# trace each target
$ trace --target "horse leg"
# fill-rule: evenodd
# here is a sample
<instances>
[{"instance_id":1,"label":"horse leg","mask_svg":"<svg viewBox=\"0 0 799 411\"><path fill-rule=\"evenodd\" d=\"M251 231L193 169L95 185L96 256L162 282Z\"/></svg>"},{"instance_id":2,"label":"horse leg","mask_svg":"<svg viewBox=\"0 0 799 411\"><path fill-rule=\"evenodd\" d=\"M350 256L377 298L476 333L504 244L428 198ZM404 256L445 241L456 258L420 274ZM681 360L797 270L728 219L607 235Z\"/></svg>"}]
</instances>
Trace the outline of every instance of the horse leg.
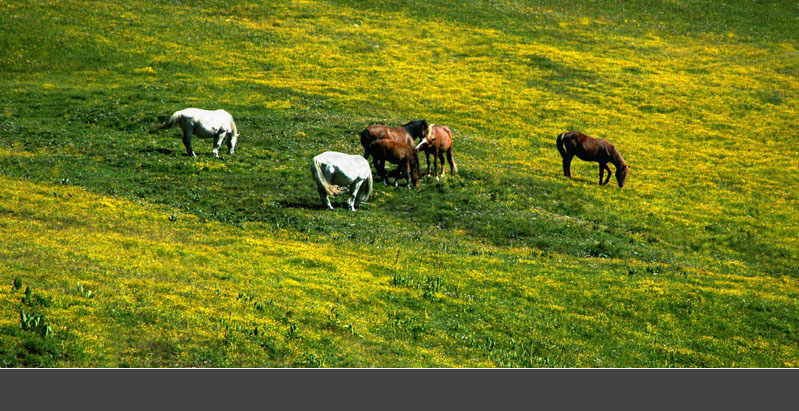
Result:
<instances>
[{"instance_id":1,"label":"horse leg","mask_svg":"<svg viewBox=\"0 0 799 411\"><path fill-rule=\"evenodd\" d=\"M405 160L403 169L404 171L404 176L406 180L407 184L407 188L411 189L411 176L410 178L411 173L411 169L410 162Z\"/></svg>"},{"instance_id":2,"label":"horse leg","mask_svg":"<svg viewBox=\"0 0 799 411\"><path fill-rule=\"evenodd\" d=\"M197 157L192 148L192 141L193 127L189 126L183 129L183 143L186 149L188 156L193 157Z\"/></svg>"},{"instance_id":3,"label":"horse leg","mask_svg":"<svg viewBox=\"0 0 799 411\"><path fill-rule=\"evenodd\" d=\"M383 176L381 173L380 159L376 156L372 156L373 164L375 168L378 178L378 180L383 180Z\"/></svg>"},{"instance_id":4,"label":"horse leg","mask_svg":"<svg viewBox=\"0 0 799 411\"><path fill-rule=\"evenodd\" d=\"M433 152L434 164L434 173L436 177L436 181L439 181L438 166L438 159L440 155L440 150L436 147L434 154Z\"/></svg>"},{"instance_id":5,"label":"horse leg","mask_svg":"<svg viewBox=\"0 0 799 411\"><path fill-rule=\"evenodd\" d=\"M450 148L447 152L447 159L450 165L451 173L451 175L453 175L458 172L457 171L457 166L455 163L452 148Z\"/></svg>"},{"instance_id":6,"label":"horse leg","mask_svg":"<svg viewBox=\"0 0 799 411\"><path fill-rule=\"evenodd\" d=\"M354 207L356 210L359 208L363 198L364 194L361 192L363 188L363 183L367 180L363 179L358 182L357 181L357 186L353 191L355 198L354 203Z\"/></svg>"},{"instance_id":7,"label":"horse leg","mask_svg":"<svg viewBox=\"0 0 799 411\"><path fill-rule=\"evenodd\" d=\"M441 171L440 176L442 177L444 176L445 166L445 161L444 154L446 154L442 151L443 152L439 152L439 159L441 163Z\"/></svg>"},{"instance_id":8,"label":"horse leg","mask_svg":"<svg viewBox=\"0 0 799 411\"><path fill-rule=\"evenodd\" d=\"M350 193L350 197L347 202L350 208L350 211L356 211L356 207L358 206L359 202L357 199L357 195L361 185L364 180L357 180L349 186Z\"/></svg>"},{"instance_id":9,"label":"horse leg","mask_svg":"<svg viewBox=\"0 0 799 411\"><path fill-rule=\"evenodd\" d=\"M387 173L385 169L385 160L379 160L377 165L376 163L376 166L377 172L380 177L385 185L388 186L388 178Z\"/></svg>"},{"instance_id":10,"label":"horse leg","mask_svg":"<svg viewBox=\"0 0 799 411\"><path fill-rule=\"evenodd\" d=\"M427 176L429 176L431 175L430 170L430 162L429 157L430 159L430 152L426 150L425 151L425 155L427 167Z\"/></svg>"},{"instance_id":11,"label":"horse leg","mask_svg":"<svg viewBox=\"0 0 799 411\"><path fill-rule=\"evenodd\" d=\"M604 172L604 167L602 163L599 163L599 185L602 185L602 183Z\"/></svg>"},{"instance_id":12,"label":"horse leg","mask_svg":"<svg viewBox=\"0 0 799 411\"><path fill-rule=\"evenodd\" d=\"M237 141L237 138L235 134L229 134L229 138L226 139L226 144L228 148L228 153L229 155L233 155Z\"/></svg>"},{"instance_id":13,"label":"horse leg","mask_svg":"<svg viewBox=\"0 0 799 411\"><path fill-rule=\"evenodd\" d=\"M568 154L564 156L563 157L563 166L564 176L569 177L571 177L570 170L570 166L573 156L574 155Z\"/></svg>"},{"instance_id":14,"label":"horse leg","mask_svg":"<svg viewBox=\"0 0 799 411\"><path fill-rule=\"evenodd\" d=\"M219 158L219 150L225 137L227 133L224 131L219 132L214 138L214 144L212 152L215 158Z\"/></svg>"},{"instance_id":15,"label":"horse leg","mask_svg":"<svg viewBox=\"0 0 799 411\"><path fill-rule=\"evenodd\" d=\"M320 186L318 186L318 193L322 202L322 205L326 207L329 210L334 210L334 209L324 188Z\"/></svg>"},{"instance_id":16,"label":"horse leg","mask_svg":"<svg viewBox=\"0 0 799 411\"><path fill-rule=\"evenodd\" d=\"M611 176L611 171L609 167L608 168L607 163L599 163L599 185L603 185L607 184ZM608 173L607 177L603 183L603 179L605 170L606 168Z\"/></svg>"}]
</instances>

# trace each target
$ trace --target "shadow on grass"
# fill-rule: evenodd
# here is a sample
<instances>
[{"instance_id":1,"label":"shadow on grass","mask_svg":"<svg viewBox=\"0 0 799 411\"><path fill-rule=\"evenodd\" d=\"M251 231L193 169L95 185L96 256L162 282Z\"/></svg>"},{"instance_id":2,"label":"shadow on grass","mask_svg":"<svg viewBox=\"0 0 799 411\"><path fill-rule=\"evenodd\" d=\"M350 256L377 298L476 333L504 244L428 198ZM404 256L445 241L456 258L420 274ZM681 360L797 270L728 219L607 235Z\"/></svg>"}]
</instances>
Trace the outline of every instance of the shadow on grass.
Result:
<instances>
[{"instance_id":1,"label":"shadow on grass","mask_svg":"<svg viewBox=\"0 0 799 411\"><path fill-rule=\"evenodd\" d=\"M283 200L275 202L283 208L288 208L309 210L322 211L328 210L326 206L324 206L318 201L311 202L295 201L286 201ZM331 201L331 204L334 208L333 212L340 209L349 210L349 206L346 201L339 201L337 202ZM356 211L368 206L368 203L364 202L360 207L356 209Z\"/></svg>"},{"instance_id":2,"label":"shadow on grass","mask_svg":"<svg viewBox=\"0 0 799 411\"><path fill-rule=\"evenodd\" d=\"M170 149L162 148L155 148L149 147L151 148L147 148L141 149L138 151L141 153L158 153L166 155L170 155L175 151Z\"/></svg>"}]
</instances>

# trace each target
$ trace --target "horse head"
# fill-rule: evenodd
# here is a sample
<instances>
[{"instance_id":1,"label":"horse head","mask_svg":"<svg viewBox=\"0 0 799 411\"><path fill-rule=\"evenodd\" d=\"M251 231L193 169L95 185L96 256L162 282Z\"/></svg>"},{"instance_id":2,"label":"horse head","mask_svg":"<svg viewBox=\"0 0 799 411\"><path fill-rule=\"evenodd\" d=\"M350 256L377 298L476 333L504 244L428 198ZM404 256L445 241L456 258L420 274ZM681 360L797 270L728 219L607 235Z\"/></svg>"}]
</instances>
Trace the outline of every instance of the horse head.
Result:
<instances>
[{"instance_id":1,"label":"horse head","mask_svg":"<svg viewBox=\"0 0 799 411\"><path fill-rule=\"evenodd\" d=\"M429 127L426 120L417 120L406 123L403 126L413 139L423 139L425 134Z\"/></svg>"},{"instance_id":2,"label":"horse head","mask_svg":"<svg viewBox=\"0 0 799 411\"><path fill-rule=\"evenodd\" d=\"M622 165L624 166L618 167L617 168L615 174L618 184L620 188L624 186L626 179L630 172L630 167L626 164Z\"/></svg>"},{"instance_id":3,"label":"horse head","mask_svg":"<svg viewBox=\"0 0 799 411\"><path fill-rule=\"evenodd\" d=\"M437 134L434 128L434 124L429 124L426 129L422 133L422 138L419 144L415 148L417 151L421 149L426 146L433 147L437 136Z\"/></svg>"}]
</instances>

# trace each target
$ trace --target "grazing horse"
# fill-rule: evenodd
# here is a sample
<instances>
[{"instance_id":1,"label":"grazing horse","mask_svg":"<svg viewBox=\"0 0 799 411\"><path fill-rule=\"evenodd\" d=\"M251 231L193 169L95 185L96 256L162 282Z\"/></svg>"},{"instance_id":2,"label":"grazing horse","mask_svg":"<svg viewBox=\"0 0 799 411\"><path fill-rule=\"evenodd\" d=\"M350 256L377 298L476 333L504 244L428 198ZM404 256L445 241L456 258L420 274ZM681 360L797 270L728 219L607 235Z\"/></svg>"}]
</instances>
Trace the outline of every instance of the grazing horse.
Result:
<instances>
[{"instance_id":1,"label":"grazing horse","mask_svg":"<svg viewBox=\"0 0 799 411\"><path fill-rule=\"evenodd\" d=\"M432 153L434 157L434 171L437 180L444 175L444 153L446 153L450 168L451 175L457 174L457 166L455 163L452 150L452 132L448 127L444 126L431 124L424 134L424 138L416 147L417 152L420 150L425 152L427 167L427 175L430 175L430 170L429 157ZM439 159L441 162L441 173L439 176L437 165Z\"/></svg>"},{"instance_id":2,"label":"grazing horse","mask_svg":"<svg viewBox=\"0 0 799 411\"><path fill-rule=\"evenodd\" d=\"M608 183L611 175L611 170L607 164L609 162L614 164L616 168L615 174L619 187L623 187L626 179L630 171L630 167L626 164L621 155L611 143L606 140L594 138L577 131L563 132L557 137L556 144L563 160L563 170L565 176L571 177L570 168L571 161L574 155L585 161L595 161L599 163L599 184L604 185ZM603 183L604 172L606 169L608 173L607 177Z\"/></svg>"},{"instance_id":3,"label":"grazing horse","mask_svg":"<svg viewBox=\"0 0 799 411\"><path fill-rule=\"evenodd\" d=\"M183 132L183 142L188 155L192 157L196 157L191 145L192 135L195 135L200 138L213 138L213 156L219 158L219 150L224 139L231 155L234 154L234 150L239 135L234 121L231 115L226 111L221 109L212 111L194 108L188 108L176 112L163 124L154 126L150 131L152 133L162 129L166 129L178 124L181 128Z\"/></svg>"},{"instance_id":4,"label":"grazing horse","mask_svg":"<svg viewBox=\"0 0 799 411\"><path fill-rule=\"evenodd\" d=\"M366 151L370 144L376 140L387 138L410 145L412 148L414 145L414 139L419 139L423 138L424 134L428 127L426 120L417 120L405 124L400 127L391 127L383 125L372 125L368 127L361 132L360 139L362 145L365 151L364 156L366 156Z\"/></svg>"},{"instance_id":5,"label":"grazing horse","mask_svg":"<svg viewBox=\"0 0 799 411\"><path fill-rule=\"evenodd\" d=\"M374 158L373 159L378 175L387 186L388 184L388 178L385 168L385 162L388 161L398 165L397 173L392 174L395 178L394 185L397 186L397 179L402 176L407 180L409 189L412 183L415 188L419 188L419 169L418 158L416 152L411 145L394 141L390 139L380 139L371 143L368 147L364 156L367 160L370 155Z\"/></svg>"},{"instance_id":6,"label":"grazing horse","mask_svg":"<svg viewBox=\"0 0 799 411\"><path fill-rule=\"evenodd\" d=\"M367 160L360 156L328 151L314 157L311 162L310 169L313 177L317 184L318 193L322 202L329 210L333 210L329 197L349 191L350 197L347 202L351 211L356 211L360 204L368 200L373 188L373 179L370 166Z\"/></svg>"}]
</instances>

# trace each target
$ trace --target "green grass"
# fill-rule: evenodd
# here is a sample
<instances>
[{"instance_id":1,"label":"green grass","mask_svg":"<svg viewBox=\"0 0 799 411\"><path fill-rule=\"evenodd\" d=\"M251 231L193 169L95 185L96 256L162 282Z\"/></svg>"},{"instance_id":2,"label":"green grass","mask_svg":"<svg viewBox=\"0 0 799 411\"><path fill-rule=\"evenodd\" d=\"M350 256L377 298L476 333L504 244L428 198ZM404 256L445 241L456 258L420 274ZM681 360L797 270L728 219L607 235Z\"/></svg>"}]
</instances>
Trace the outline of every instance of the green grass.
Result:
<instances>
[{"instance_id":1,"label":"green grass","mask_svg":"<svg viewBox=\"0 0 799 411\"><path fill-rule=\"evenodd\" d=\"M799 26L795 2L627 1L554 2L542 1L396 2L359 1L247 2L17 2L0 5L0 161L0 360L3 366L88 367L301 367L795 367L798 363L799 242L799 166L793 133L799 99L799 49L793 34ZM397 125L420 118L452 128L459 176L422 180L419 191L377 185L371 200L355 213L347 212L340 197L332 213L321 208L308 168L310 158L325 150L361 153L358 132L373 122ZM196 159L186 157L177 129L148 134L147 129L175 111L190 106L225 109L234 115L241 135L236 155L213 159L209 140L195 140ZM573 179L563 178L554 136L571 128L612 141L633 169L624 188L597 185L597 163L573 162Z\"/></svg>"}]
</instances>

